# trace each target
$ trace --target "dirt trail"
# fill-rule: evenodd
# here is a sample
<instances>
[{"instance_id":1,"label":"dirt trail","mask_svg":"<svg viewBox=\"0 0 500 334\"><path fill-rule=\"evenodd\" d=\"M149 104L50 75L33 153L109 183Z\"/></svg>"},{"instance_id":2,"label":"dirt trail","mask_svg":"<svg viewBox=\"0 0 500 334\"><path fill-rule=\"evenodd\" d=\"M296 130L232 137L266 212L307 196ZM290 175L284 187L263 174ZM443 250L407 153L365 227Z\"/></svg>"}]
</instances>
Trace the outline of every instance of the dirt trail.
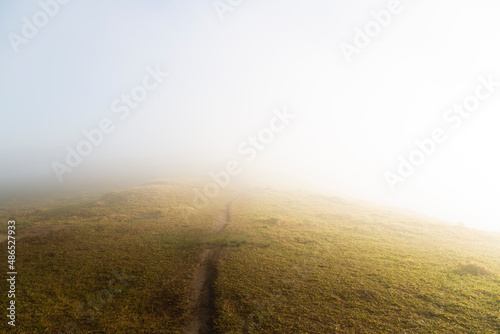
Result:
<instances>
[{"instance_id":1,"label":"dirt trail","mask_svg":"<svg viewBox=\"0 0 500 334\"><path fill-rule=\"evenodd\" d=\"M206 245L201 251L198 256L198 262L191 288L191 293L189 305L190 314L183 334L207 334L214 333L214 319L216 311L214 299L215 297L214 285L217 275L217 265L221 255L222 245ZM231 204L240 196L236 196L226 204L225 210L221 214L216 222L215 231L217 233L221 232L227 226L230 221L231 213L230 214Z\"/></svg>"},{"instance_id":2,"label":"dirt trail","mask_svg":"<svg viewBox=\"0 0 500 334\"><path fill-rule=\"evenodd\" d=\"M222 246L208 245L199 254L198 264L192 286L190 305L191 314L185 330L185 334L204 334L213 333L213 319L215 314L214 295L214 283L217 273L217 263Z\"/></svg>"},{"instance_id":3,"label":"dirt trail","mask_svg":"<svg viewBox=\"0 0 500 334\"><path fill-rule=\"evenodd\" d=\"M218 233L222 231L228 224L230 222L231 212L230 214L231 206L231 205L237 197L236 197L229 201L226 205L225 210L221 213L219 217L215 228L215 232Z\"/></svg>"}]
</instances>

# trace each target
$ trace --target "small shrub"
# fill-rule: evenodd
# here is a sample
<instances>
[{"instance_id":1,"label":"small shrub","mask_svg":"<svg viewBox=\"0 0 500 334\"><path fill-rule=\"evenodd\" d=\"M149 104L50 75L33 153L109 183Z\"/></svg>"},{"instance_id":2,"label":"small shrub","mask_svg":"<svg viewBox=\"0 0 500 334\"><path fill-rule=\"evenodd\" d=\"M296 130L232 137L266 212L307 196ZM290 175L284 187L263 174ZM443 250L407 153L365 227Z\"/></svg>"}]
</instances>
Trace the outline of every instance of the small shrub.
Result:
<instances>
[{"instance_id":1,"label":"small shrub","mask_svg":"<svg viewBox=\"0 0 500 334\"><path fill-rule=\"evenodd\" d=\"M484 266L482 266L476 263L471 261L472 262L464 263L460 263L458 271L459 274L464 275L485 276L492 276L495 274L490 269Z\"/></svg>"}]
</instances>

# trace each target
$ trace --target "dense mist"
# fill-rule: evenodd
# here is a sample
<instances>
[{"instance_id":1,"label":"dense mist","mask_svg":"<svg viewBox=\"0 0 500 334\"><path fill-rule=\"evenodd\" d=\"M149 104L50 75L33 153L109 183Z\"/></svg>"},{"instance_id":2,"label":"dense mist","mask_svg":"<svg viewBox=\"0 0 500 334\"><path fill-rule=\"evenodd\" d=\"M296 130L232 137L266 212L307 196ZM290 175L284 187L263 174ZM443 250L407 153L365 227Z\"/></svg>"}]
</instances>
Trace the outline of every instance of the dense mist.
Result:
<instances>
[{"instance_id":1,"label":"dense mist","mask_svg":"<svg viewBox=\"0 0 500 334\"><path fill-rule=\"evenodd\" d=\"M160 178L192 177L224 185L231 183L264 184L303 188L405 208L481 229L499 230L500 211L496 202L500 194L499 162L494 150L500 136L496 128L500 120L500 84L497 3L490 1L472 2L458 1L286 1L260 2L230 1L69 1L30 1L0 4L0 100L0 177L2 198L10 199L20 192L36 194L99 184L133 185Z\"/></svg>"}]
</instances>

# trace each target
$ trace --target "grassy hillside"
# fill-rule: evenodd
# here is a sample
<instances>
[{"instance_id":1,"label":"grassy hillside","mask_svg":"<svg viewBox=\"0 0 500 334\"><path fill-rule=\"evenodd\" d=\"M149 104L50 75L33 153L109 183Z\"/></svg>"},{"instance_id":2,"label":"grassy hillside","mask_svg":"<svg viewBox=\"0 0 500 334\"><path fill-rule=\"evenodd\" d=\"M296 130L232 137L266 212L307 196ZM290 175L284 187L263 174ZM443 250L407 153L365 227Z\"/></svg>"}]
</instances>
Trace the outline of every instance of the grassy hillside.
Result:
<instances>
[{"instance_id":1,"label":"grassy hillside","mask_svg":"<svg viewBox=\"0 0 500 334\"><path fill-rule=\"evenodd\" d=\"M45 235L22 238L17 242L16 267L18 272L17 325L13 331L3 320L0 326L0 332L31 333L78 333L72 328L78 328L83 333L172 333L179 332L184 320L192 273L196 264L196 255L203 238L213 232L210 224L219 213L217 203L185 219L186 205L192 201L192 187L199 184L173 181L156 183L134 189L108 193L93 200L87 199L65 206L48 199L32 209L15 204L2 208L3 231L7 231L6 224L8 219L16 219L18 236L35 227L66 226L63 230ZM7 263L6 245L4 241L1 253ZM2 296L6 296L6 285L0 286Z\"/></svg>"},{"instance_id":2,"label":"grassy hillside","mask_svg":"<svg viewBox=\"0 0 500 334\"><path fill-rule=\"evenodd\" d=\"M263 192L251 193L234 203L234 217L225 234L243 236L248 243L238 249L230 249L221 265L217 283L219 293L217 303L219 313L218 328L223 333L500 333L500 239L499 235L419 220L394 213L351 204L340 199L306 194Z\"/></svg>"},{"instance_id":3,"label":"grassy hillside","mask_svg":"<svg viewBox=\"0 0 500 334\"><path fill-rule=\"evenodd\" d=\"M17 326L13 329L2 320L0 332L20 333L184 333L200 306L193 291L207 284L209 304L204 306L212 319L208 325L217 333L500 333L500 235L436 223L391 211L304 192L289 192L252 189L237 197L235 192L228 191L210 202L203 210L192 210L193 187L202 187L204 183L184 180L166 180L131 189L113 192L69 202L45 200L28 207L18 204L4 204L0 211L4 232L7 220L15 218L20 239L17 244ZM46 226L65 227L40 234ZM0 285L0 293L6 297L8 285ZM7 258L6 245L3 241L1 255ZM227 224L216 230L222 219Z\"/></svg>"}]
</instances>

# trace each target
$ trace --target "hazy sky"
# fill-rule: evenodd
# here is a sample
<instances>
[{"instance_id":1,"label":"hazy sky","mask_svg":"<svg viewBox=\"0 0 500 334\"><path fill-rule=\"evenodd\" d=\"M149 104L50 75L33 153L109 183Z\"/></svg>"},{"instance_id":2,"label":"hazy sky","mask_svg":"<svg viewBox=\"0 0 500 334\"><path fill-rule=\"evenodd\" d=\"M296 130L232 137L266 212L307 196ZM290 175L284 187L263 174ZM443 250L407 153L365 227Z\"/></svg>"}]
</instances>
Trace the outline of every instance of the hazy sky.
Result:
<instances>
[{"instance_id":1,"label":"hazy sky","mask_svg":"<svg viewBox=\"0 0 500 334\"><path fill-rule=\"evenodd\" d=\"M97 143L73 170L62 175L63 183L78 178L94 177L100 171L140 171L164 170L165 177L176 171L195 171L200 175L223 169L230 160L240 160L244 174L270 173L308 182L331 192L409 208L480 228L500 230L500 163L497 146L500 141L500 39L499 2L492 0L466 1L327 1L323 0L231 1L136 1L128 0L96 1L24 1L0 3L0 108L2 115L0 131L0 182L42 179L59 185L53 164L67 165L68 147L75 150L89 131L101 127L109 132L93 138ZM431 138L437 130L442 142L428 146L429 156L413 155L420 165L392 190L386 179L387 171L397 175L401 157L409 161L412 152L419 149L415 142ZM266 145L253 146L248 136L271 135L265 131L276 118L276 109L283 113L285 109L296 117L282 123ZM456 111L456 105L466 103L473 111ZM257 154L252 160L251 146Z\"/></svg>"}]
</instances>

